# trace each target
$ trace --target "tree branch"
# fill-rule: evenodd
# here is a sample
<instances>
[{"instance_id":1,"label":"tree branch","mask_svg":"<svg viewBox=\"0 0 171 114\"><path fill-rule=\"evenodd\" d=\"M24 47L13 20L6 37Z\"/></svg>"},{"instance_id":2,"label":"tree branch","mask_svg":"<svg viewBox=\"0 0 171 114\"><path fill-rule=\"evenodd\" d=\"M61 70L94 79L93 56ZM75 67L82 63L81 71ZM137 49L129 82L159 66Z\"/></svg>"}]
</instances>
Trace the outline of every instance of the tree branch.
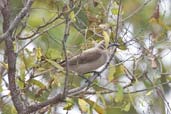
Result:
<instances>
[{"instance_id":1,"label":"tree branch","mask_svg":"<svg viewBox=\"0 0 171 114\"><path fill-rule=\"evenodd\" d=\"M6 33L3 33L0 37L0 43L7 37L12 33L15 28L25 16L29 11L31 7L32 3L33 5L34 0L28 0L25 7L21 10L15 18L13 22L12 22L8 28L9 29L4 32Z\"/></svg>"},{"instance_id":2,"label":"tree branch","mask_svg":"<svg viewBox=\"0 0 171 114\"><path fill-rule=\"evenodd\" d=\"M66 74L64 75L66 75L64 83L64 87L63 96L64 98L67 94L68 88L68 75L69 77L68 71L69 73L68 69L69 65L68 67L68 59L66 49L66 42L68 38L70 29L70 25L71 21L70 22L69 15L71 13L68 13L67 17L66 15L66 23L64 35L62 43L63 45L63 49L66 63Z\"/></svg>"},{"instance_id":3,"label":"tree branch","mask_svg":"<svg viewBox=\"0 0 171 114\"><path fill-rule=\"evenodd\" d=\"M10 22L10 9L9 0L7 0L7 2L1 10L1 11L3 18L3 29L4 35L3 33L0 37L0 43L3 40L5 40L5 44L6 48L5 52L6 52L8 67L8 75L9 89L11 94L11 98L16 109L18 113L19 114L27 114L26 110L26 106L25 106L20 98L20 92L17 88L15 80L16 66L16 54L14 50L12 34L13 31L20 21L26 14L29 10L34 0L28 0L27 4L26 5L22 10L16 17L12 23L11 25Z\"/></svg>"},{"instance_id":4,"label":"tree branch","mask_svg":"<svg viewBox=\"0 0 171 114\"><path fill-rule=\"evenodd\" d=\"M51 105L59 103L63 101L63 95L61 94L59 94L53 98L50 99L45 101L46 102L44 102L37 104L32 105L27 108L27 113L31 113L36 111L40 109L49 105Z\"/></svg>"}]
</instances>

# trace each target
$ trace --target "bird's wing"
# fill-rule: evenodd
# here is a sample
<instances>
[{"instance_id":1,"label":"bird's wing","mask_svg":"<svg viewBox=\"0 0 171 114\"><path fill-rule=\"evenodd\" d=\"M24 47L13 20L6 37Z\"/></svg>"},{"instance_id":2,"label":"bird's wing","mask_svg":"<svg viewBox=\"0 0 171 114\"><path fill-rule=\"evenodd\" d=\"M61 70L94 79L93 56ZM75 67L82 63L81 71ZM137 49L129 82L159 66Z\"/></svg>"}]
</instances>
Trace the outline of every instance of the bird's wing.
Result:
<instances>
[{"instance_id":1,"label":"bird's wing","mask_svg":"<svg viewBox=\"0 0 171 114\"><path fill-rule=\"evenodd\" d=\"M80 54L69 59L68 61L69 65L73 65L82 64L88 63L96 60L102 56L102 53L97 49L88 49L90 50L85 50L87 51L83 52ZM65 64L64 62L63 66Z\"/></svg>"}]
</instances>

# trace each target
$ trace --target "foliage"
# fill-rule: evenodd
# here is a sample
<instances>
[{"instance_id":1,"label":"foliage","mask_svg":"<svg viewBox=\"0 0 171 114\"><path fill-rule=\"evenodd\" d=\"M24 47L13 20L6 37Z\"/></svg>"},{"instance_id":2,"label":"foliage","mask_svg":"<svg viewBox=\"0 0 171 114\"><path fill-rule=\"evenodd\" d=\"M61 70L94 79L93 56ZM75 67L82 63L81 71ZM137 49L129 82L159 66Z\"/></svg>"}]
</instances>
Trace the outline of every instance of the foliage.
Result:
<instances>
[{"instance_id":1,"label":"foliage","mask_svg":"<svg viewBox=\"0 0 171 114\"><path fill-rule=\"evenodd\" d=\"M23 104L33 104L45 102L59 94L64 94L64 99L59 102L64 104L62 110L70 112L75 109L73 108L77 106L80 112L90 114L96 112L100 114L109 114L113 113L120 114L153 113L157 112L164 113L166 108L170 114L171 112L169 102L165 96L170 95L170 72L171 63L170 59L171 53L170 40L170 15L168 16L160 10L163 8L162 4L167 4L163 1L147 0L148 1L138 0L134 0L134 3L130 0L35 0L29 12L28 13L15 28L12 34L14 47L13 51L17 54L16 64L15 81L20 92L19 96ZM119 44L119 46L108 50L111 60L106 68L101 73L100 78L98 77L84 88L80 88L85 84L85 78L89 80L93 74L86 74L83 79L77 73L67 70L61 66L61 62L64 60L80 53L84 50L88 49L101 40L105 40L105 46L107 47L111 42ZM4 92L9 88L8 74L9 64L7 61L6 43L0 41L0 85L1 83L0 92L1 102L0 109L3 114L14 112L16 113L14 106L11 102L11 98L8 92ZM12 17L11 22L24 5L23 1L17 0L17 2L11 1L11 8L15 11L11 13ZM53 103L48 106L43 107L37 112L52 113L58 105L52 105L56 103ZM3 27L4 18L1 18L0 25ZM78 87L82 90L75 91ZM2 29L0 33L4 33L3 29ZM55 110L58 112L61 110Z\"/></svg>"}]
</instances>

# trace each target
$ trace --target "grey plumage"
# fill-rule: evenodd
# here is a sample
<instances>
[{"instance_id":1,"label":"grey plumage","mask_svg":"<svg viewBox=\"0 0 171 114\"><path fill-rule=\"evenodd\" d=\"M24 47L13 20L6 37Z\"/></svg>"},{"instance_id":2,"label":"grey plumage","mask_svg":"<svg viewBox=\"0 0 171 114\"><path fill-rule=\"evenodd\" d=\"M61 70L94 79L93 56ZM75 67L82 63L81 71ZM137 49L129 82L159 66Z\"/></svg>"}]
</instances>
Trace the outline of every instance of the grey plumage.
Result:
<instances>
[{"instance_id":1,"label":"grey plumage","mask_svg":"<svg viewBox=\"0 0 171 114\"><path fill-rule=\"evenodd\" d=\"M105 42L104 40L102 41L94 47L86 50L79 54L69 59L68 60L68 66L69 70L77 72L79 74L83 74L89 72L94 71L98 68L105 64L107 60L108 56L107 55L107 50L105 46ZM62 62L64 63L61 63L61 66L66 67L66 62Z\"/></svg>"}]
</instances>

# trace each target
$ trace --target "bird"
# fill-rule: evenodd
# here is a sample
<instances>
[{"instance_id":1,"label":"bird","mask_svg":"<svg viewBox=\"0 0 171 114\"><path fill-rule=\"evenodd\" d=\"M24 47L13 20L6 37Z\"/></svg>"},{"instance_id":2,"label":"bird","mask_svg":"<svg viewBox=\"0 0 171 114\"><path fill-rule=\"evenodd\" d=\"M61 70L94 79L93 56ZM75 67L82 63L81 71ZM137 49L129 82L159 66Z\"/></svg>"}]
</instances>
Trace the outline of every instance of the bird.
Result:
<instances>
[{"instance_id":1,"label":"bird","mask_svg":"<svg viewBox=\"0 0 171 114\"><path fill-rule=\"evenodd\" d=\"M68 59L68 69L69 71L73 71L79 74L80 75L81 75L92 72L104 65L107 61L108 59L108 55L107 48L112 46L116 46L118 45L114 43L110 45L107 47L106 48L105 41L103 40L101 41L94 47L88 49L79 54ZM64 61L59 64L63 67L66 67L66 61Z\"/></svg>"}]
</instances>

